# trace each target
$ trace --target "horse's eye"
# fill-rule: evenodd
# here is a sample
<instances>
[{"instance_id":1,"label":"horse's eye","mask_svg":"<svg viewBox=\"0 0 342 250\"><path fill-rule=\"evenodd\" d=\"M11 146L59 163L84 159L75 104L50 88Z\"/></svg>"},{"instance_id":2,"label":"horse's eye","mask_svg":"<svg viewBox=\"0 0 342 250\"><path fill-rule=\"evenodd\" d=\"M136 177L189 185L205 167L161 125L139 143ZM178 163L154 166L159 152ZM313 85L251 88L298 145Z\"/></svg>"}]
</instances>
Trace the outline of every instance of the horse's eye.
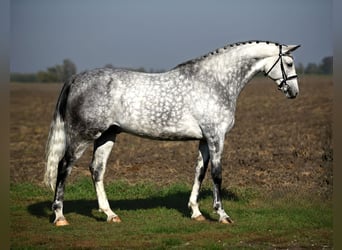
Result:
<instances>
[{"instance_id":1,"label":"horse's eye","mask_svg":"<svg viewBox=\"0 0 342 250\"><path fill-rule=\"evenodd\" d=\"M292 61L291 63L287 63L288 68L289 67L292 67L293 65Z\"/></svg>"}]
</instances>

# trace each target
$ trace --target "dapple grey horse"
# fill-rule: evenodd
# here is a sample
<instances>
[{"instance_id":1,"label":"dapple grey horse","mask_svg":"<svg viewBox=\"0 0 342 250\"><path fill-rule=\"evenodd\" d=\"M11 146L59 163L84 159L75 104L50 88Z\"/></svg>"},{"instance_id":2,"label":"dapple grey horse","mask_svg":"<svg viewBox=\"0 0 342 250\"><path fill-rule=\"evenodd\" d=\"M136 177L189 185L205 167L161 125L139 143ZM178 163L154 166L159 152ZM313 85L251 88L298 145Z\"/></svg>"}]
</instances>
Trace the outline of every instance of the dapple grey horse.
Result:
<instances>
[{"instance_id":1,"label":"dapple grey horse","mask_svg":"<svg viewBox=\"0 0 342 250\"><path fill-rule=\"evenodd\" d=\"M205 219L199 210L198 201L199 190L210 161L213 184L213 206L218 215L220 223L233 223L223 208L221 194L222 175L221 171L221 155L223 150L225 135L233 126L237 99L241 91L257 72L262 72L275 81L281 91L289 98L295 98L299 91L293 58L291 54L298 46L291 46L265 41L246 41L225 46L198 58L183 63L164 73L144 73L121 69L101 68L84 72L74 76L64 84L58 100L51 125L46 152L47 159L45 181L55 192L52 208L55 214L55 226L69 225L63 214L63 205L65 182L71 171L73 163L79 158L90 143L94 145L93 157L90 167L91 174L96 191L100 210L106 214L108 222L121 222L120 218L111 209L104 189L103 178L108 157L119 133L123 132L159 140L199 140L199 154L195 174L195 179L188 205L192 210L192 218L200 221Z\"/></svg>"}]
</instances>

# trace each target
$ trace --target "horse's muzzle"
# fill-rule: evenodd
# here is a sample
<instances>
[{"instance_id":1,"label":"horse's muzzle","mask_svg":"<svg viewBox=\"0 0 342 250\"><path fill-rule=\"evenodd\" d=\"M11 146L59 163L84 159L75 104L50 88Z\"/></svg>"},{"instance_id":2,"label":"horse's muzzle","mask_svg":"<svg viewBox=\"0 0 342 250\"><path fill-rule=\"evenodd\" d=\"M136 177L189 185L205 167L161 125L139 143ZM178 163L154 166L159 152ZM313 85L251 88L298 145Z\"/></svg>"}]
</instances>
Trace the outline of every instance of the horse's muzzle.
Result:
<instances>
[{"instance_id":1,"label":"horse's muzzle","mask_svg":"<svg viewBox=\"0 0 342 250\"><path fill-rule=\"evenodd\" d=\"M289 86L286 86L286 87L283 91L285 94L287 98L292 99L296 98L297 94L298 96L298 92L299 91L295 90Z\"/></svg>"}]
</instances>

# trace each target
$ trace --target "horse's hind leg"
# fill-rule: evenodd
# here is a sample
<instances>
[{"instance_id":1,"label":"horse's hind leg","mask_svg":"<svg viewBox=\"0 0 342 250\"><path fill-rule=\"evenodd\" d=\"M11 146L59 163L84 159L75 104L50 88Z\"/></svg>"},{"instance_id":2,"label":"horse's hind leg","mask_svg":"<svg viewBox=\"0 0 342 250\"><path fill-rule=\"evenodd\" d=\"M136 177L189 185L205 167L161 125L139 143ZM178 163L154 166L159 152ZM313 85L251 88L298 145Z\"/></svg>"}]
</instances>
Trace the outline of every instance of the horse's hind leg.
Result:
<instances>
[{"instance_id":1,"label":"horse's hind leg","mask_svg":"<svg viewBox=\"0 0 342 250\"><path fill-rule=\"evenodd\" d=\"M59 161L58 168L56 186L55 192L54 201L52 205L52 209L55 214L55 218L54 222L56 226L63 226L69 224L65 218L63 214L63 203L64 197L65 183L66 179L70 173L74 162L79 159L86 148L87 144L85 143L76 143L78 144L69 145L67 148L63 158Z\"/></svg>"},{"instance_id":2,"label":"horse's hind leg","mask_svg":"<svg viewBox=\"0 0 342 250\"><path fill-rule=\"evenodd\" d=\"M103 211L107 216L107 222L121 222L120 218L111 210L105 191L103 182L103 178L105 171L107 160L109 156L115 141L116 134L110 129L103 133L101 137L96 140L94 144L94 149L92 162L89 168L91 172L93 181L96 191L100 211Z\"/></svg>"},{"instance_id":3,"label":"horse's hind leg","mask_svg":"<svg viewBox=\"0 0 342 250\"><path fill-rule=\"evenodd\" d=\"M198 161L196 167L195 179L188 205L192 210L192 214L191 218L200 221L205 220L204 216L201 213L199 209L198 200L199 191L207 170L209 161L209 154L208 145L206 141L202 140L199 144L199 152Z\"/></svg>"}]
</instances>

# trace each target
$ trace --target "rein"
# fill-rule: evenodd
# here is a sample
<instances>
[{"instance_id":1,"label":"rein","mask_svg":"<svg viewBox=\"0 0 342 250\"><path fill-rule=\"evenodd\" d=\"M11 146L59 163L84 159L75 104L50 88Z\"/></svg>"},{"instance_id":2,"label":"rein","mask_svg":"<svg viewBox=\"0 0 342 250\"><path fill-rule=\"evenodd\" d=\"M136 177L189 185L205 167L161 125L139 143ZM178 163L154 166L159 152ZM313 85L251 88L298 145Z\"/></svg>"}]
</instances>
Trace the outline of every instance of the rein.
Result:
<instances>
[{"instance_id":1,"label":"rein","mask_svg":"<svg viewBox=\"0 0 342 250\"><path fill-rule=\"evenodd\" d=\"M287 80L291 80L292 79L297 78L297 75L293 75L288 77L285 71L282 57L287 54L285 53L284 55L282 52L282 45L279 45L279 56L278 58L269 70L263 75L268 76L274 81L282 79L281 83L278 85L278 89L280 89L284 87L285 85L288 89L289 85L287 84ZM280 59L280 63L282 74L282 78L276 79L275 79L268 75L279 61Z\"/></svg>"}]
</instances>

